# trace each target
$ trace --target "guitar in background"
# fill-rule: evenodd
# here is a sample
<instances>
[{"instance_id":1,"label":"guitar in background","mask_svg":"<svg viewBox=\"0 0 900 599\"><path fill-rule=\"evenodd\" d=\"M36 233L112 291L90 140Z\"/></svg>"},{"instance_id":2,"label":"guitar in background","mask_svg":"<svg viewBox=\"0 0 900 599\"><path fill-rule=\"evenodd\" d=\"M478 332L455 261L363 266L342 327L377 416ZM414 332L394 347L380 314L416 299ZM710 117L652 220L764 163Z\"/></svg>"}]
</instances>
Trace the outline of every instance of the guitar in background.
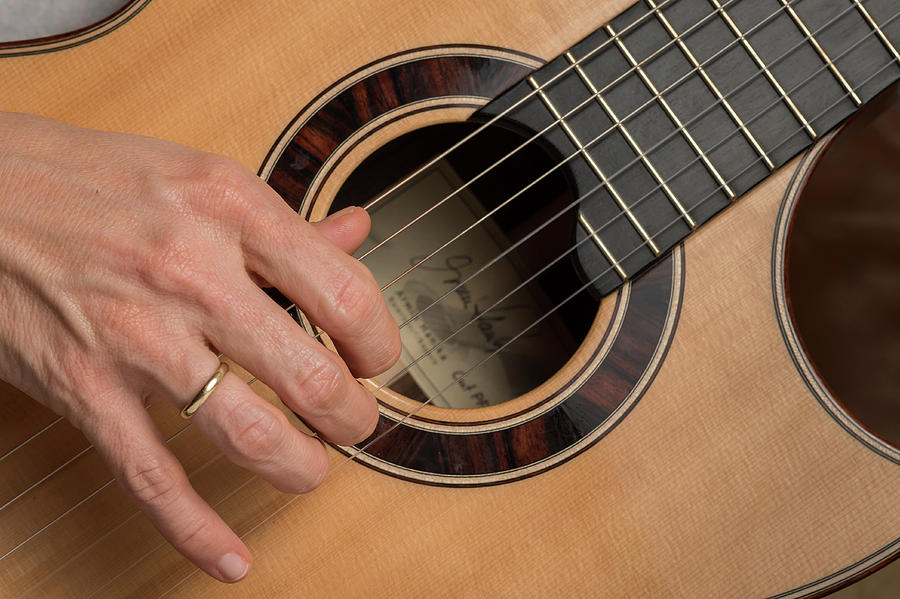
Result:
<instances>
[{"instance_id":1,"label":"guitar in background","mask_svg":"<svg viewBox=\"0 0 900 599\"><path fill-rule=\"evenodd\" d=\"M223 590L173 553L122 497L81 437L10 389L0 468L9 484L1 515L0 577L11 596L78 596L258 594L417 595L814 596L831 591L892 560L900 531L896 375L896 312L889 303L898 281L896 174L890 170L900 157L900 103L890 90L869 103L837 138L826 133L891 78L900 25L888 2L799 0L794 18L778 1L648 0L614 20L629 2L564 6L541 3L343 6L289 3L190 4L141 0L77 34L0 49L0 76L17 84L0 97L3 109L31 110L74 124L154 135L235 157L264 177L297 211L314 220L346 203L370 204L374 233L359 255L375 273L405 334L401 365L369 385L382 402L383 420L374 438L356 448L334 448L332 480L314 494L294 500L228 463L159 405L152 414L177 451L192 454L191 479L256 551L258 573L240 585ZM900 588L895 565L833 595L842 599ZM227 93L227 111L211 109Z\"/></svg>"}]
</instances>

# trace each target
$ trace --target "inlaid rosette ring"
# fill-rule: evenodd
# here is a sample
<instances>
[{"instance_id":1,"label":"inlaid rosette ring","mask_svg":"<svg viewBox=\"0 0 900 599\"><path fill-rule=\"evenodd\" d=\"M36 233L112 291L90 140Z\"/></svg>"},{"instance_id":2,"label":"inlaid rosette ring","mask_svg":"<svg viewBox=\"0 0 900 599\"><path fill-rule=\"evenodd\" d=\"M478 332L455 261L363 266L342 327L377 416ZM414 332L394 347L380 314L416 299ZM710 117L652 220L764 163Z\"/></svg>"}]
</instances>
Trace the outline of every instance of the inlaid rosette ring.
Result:
<instances>
[{"instance_id":1,"label":"inlaid rosette ring","mask_svg":"<svg viewBox=\"0 0 900 599\"><path fill-rule=\"evenodd\" d=\"M210 396L218 384L224 377L229 370L228 364L224 362L220 362L219 366L207 382L196 395L181 411L182 418L186 419L190 419Z\"/></svg>"}]
</instances>

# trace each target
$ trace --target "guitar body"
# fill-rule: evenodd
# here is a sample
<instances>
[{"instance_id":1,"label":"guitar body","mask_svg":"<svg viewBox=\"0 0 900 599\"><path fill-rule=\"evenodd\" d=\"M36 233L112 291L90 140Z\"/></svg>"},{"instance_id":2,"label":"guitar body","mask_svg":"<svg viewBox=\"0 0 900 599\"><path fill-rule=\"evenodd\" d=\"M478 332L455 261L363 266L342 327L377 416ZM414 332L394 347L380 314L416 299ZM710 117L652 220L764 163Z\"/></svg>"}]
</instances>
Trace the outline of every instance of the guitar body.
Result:
<instances>
[{"instance_id":1,"label":"guitar body","mask_svg":"<svg viewBox=\"0 0 900 599\"><path fill-rule=\"evenodd\" d=\"M509 429L518 417L525 425L547 414L556 395L597 403L618 393L602 419L559 451L547 451L524 466L476 464L462 477L443 471L412 477L412 466L373 459L352 462L334 449L331 474L320 489L294 500L226 461L196 430L188 428L170 442L196 487L248 544L256 561L246 581L231 587L205 577L170 548L125 498L82 436L13 389L3 386L0 429L2 497L0 517L0 594L12 597L160 596L500 597L545 596L816 596L837 588L889 562L900 549L900 451L870 433L839 407L813 369L792 326L783 275L791 212L826 140L772 175L632 283L602 301L596 320L573 358L546 384L507 404L470 410L423 409L419 428L464 439L468 430ZM626 8L632 0L552 2L455 0L442 2L231 2L138 0L98 28L67 38L0 49L0 109L37 113L82 126L155 136L231 156L266 178L277 177L277 160L292 139L318 160L300 169L308 175L296 207L312 219L322 217L343 181L369 155L392 139L427 125L464 120L522 75L560 53ZM183 426L174 409L161 404L150 409L167 439ZM340 95L362 82L384 91L383 99ZM335 123L333 136L309 133L314 119ZM411 411L411 400L382 398L386 410ZM422 73L420 87L387 74ZM252 388L274 402L274 394L257 383Z\"/></svg>"}]
</instances>

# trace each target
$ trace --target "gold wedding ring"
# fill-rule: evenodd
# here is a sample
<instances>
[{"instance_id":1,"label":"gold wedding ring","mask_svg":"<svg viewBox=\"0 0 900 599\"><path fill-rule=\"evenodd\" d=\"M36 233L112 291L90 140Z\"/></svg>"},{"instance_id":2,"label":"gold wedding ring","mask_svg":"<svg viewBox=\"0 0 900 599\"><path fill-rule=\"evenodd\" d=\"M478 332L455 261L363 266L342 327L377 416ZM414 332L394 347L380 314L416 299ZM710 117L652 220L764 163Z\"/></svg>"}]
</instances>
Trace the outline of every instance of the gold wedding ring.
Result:
<instances>
[{"instance_id":1,"label":"gold wedding ring","mask_svg":"<svg viewBox=\"0 0 900 599\"><path fill-rule=\"evenodd\" d=\"M181 411L182 418L186 419L190 419L208 398L212 393L218 384L229 370L228 364L224 362L220 362L219 366L207 382L197 394Z\"/></svg>"}]
</instances>

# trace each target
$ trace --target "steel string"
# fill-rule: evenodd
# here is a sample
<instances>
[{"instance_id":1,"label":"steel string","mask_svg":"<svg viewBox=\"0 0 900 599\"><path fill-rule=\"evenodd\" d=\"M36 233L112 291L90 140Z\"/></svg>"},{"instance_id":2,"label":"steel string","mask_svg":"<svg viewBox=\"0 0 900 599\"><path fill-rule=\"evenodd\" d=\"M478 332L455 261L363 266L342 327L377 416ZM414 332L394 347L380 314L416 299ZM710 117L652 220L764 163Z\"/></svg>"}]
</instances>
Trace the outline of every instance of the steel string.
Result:
<instances>
[{"instance_id":1,"label":"steel string","mask_svg":"<svg viewBox=\"0 0 900 599\"><path fill-rule=\"evenodd\" d=\"M599 278L612 271L612 268L608 268L604 272L585 284L538 319L501 347L466 371L466 372L455 380L458 380L463 378L473 370L477 368L489 359L503 350L508 344L512 343L529 329L536 325L565 303L582 292L595 282ZM365 445L365 446L336 466L332 471L333 472L348 462L352 461L361 453L373 444L381 440L397 427L413 415L420 409L427 405L426 401L416 410L402 419L386 431ZM262 520L253 526L240 536L242 539L249 535L261 526L276 516L300 497L294 496ZM757 157L736 175L727 181L727 183L732 182L739 177L762 161L762 157ZM812 119L814 120L822 116L835 107L841 102L851 96L845 92L839 99L831 104L817 116ZM895 64L895 61L891 61L883 66L874 74L863 81L862 85L864 85ZM150 551L124 571L117 575L116 579L118 578L152 553L164 545L164 543L160 543ZM690 207L691 210L695 209L708 200L721 190L723 186L719 186L715 191ZM194 569L167 591L164 596L170 593L184 582L198 571ZM682 222L680 217L671 221L656 233L653 237L657 236L662 233L670 227L681 222ZM795 129L789 137L775 147L776 149L791 139L796 133L801 133L805 130L802 126ZM646 240L624 257L626 258L647 245ZM213 507L217 507L235 493L232 493L227 497L216 503ZM455 382L446 387L440 392L431 398L429 401L452 386ZM247 485L252 481L247 481L240 486L235 492ZM887 21L891 22L897 18L900 14L899 13ZM94 596L109 584L109 583L91 595ZM259 478L255 474L252 480ZM733 135L740 132L735 132ZM592 193L594 190L587 193Z\"/></svg>"}]
</instances>

